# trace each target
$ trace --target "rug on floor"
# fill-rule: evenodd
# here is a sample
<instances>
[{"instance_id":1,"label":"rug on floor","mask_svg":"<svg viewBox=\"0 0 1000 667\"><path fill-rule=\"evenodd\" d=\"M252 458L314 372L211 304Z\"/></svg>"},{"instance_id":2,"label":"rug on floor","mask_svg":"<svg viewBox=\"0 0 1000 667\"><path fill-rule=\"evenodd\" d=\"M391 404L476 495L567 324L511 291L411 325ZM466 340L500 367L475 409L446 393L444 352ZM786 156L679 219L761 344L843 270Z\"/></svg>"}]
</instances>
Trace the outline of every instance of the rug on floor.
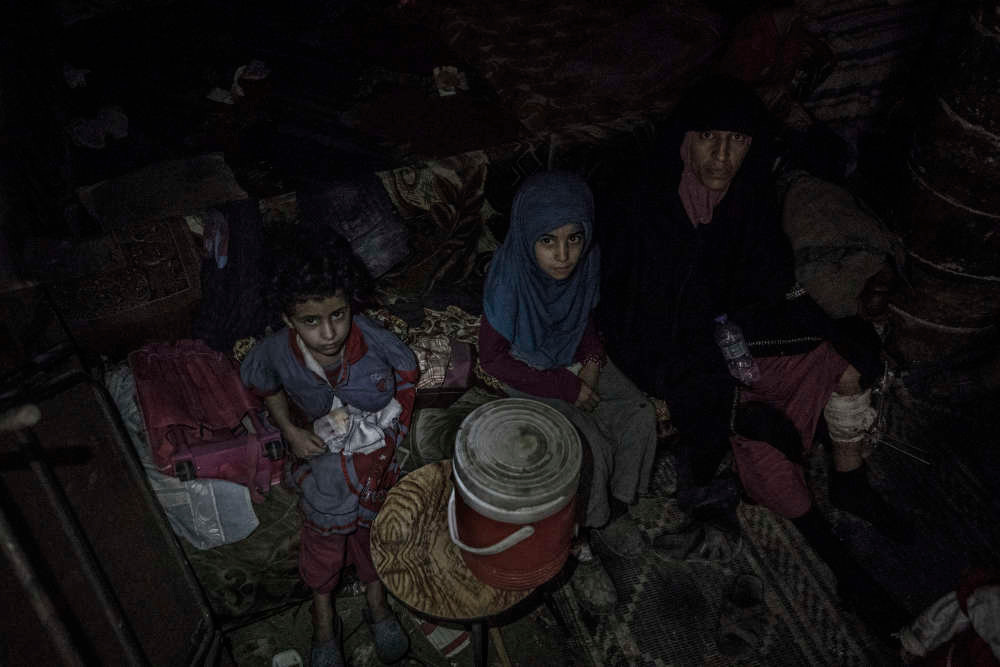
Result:
<instances>
[{"instance_id":1,"label":"rug on floor","mask_svg":"<svg viewBox=\"0 0 1000 667\"><path fill-rule=\"evenodd\" d=\"M744 504L738 510L743 535L742 546L729 564L674 559L652 548L631 562L616 558L595 540L594 549L610 573L620 596L613 614L597 616L582 606L570 586L561 586L554 597L574 636L593 665L767 665L815 665L866 666L892 664L891 658L856 619L838 609L834 579L828 567L808 548L790 523L761 507ZM737 658L722 654L716 644L723 594L738 574L751 574L763 580L767 619L757 647ZM666 494L672 490L670 457L664 457L657 466L653 487L665 496L643 498L632 512L649 538L682 527L684 518Z\"/></svg>"}]
</instances>

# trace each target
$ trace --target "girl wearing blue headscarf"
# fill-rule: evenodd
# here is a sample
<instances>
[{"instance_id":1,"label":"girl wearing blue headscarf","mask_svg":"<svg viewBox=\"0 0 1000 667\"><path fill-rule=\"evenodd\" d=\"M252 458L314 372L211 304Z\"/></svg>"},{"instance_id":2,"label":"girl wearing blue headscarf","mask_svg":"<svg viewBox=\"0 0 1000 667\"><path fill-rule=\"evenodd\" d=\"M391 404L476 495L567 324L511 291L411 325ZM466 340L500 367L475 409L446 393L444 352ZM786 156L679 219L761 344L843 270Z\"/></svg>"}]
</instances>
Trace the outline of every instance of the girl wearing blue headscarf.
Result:
<instances>
[{"instance_id":1,"label":"girl wearing blue headscarf","mask_svg":"<svg viewBox=\"0 0 1000 667\"><path fill-rule=\"evenodd\" d=\"M480 365L490 381L510 396L537 399L558 409L580 430L593 457L593 479L589 485L584 521L610 550L623 557L637 557L645 547L639 529L627 510L648 487L656 444L655 410L649 400L606 357L592 314L599 300L599 249L594 240L594 206L592 193L583 179L569 172L552 171L536 174L527 179L514 197L509 233L491 262L485 288L484 311L479 334ZM614 603L614 587L604 596ZM597 595L583 595L596 604Z\"/></svg>"}]
</instances>

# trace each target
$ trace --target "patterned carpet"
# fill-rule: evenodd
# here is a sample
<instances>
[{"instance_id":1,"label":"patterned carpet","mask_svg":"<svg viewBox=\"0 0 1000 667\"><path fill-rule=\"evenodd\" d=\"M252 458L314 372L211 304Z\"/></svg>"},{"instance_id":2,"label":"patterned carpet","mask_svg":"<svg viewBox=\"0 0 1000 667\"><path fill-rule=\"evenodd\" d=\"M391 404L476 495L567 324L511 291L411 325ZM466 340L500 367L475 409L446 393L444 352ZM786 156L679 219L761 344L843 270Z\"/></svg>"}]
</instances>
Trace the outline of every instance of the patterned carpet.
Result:
<instances>
[{"instance_id":1,"label":"patterned carpet","mask_svg":"<svg viewBox=\"0 0 1000 667\"><path fill-rule=\"evenodd\" d=\"M864 666L894 663L855 619L841 612L837 606L834 579L826 566L808 549L792 525L763 508L744 504L738 511L744 539L735 557L728 563L676 559L653 547L635 562L618 559L595 543L596 550L614 580L620 599L614 614L598 618L580 605L571 587L562 586L555 597L573 629L574 637L594 665L815 665ZM716 642L724 593L738 574L749 573L763 580L767 619L757 648L736 659L720 652ZM648 496L632 511L649 538L678 529L684 519L670 500ZM653 484L659 491L670 490L672 478L669 456L659 462Z\"/></svg>"},{"instance_id":2,"label":"patterned carpet","mask_svg":"<svg viewBox=\"0 0 1000 667\"><path fill-rule=\"evenodd\" d=\"M598 618L581 607L569 586L560 589L556 598L573 628L574 640L595 665L899 665L895 652L872 637L858 618L839 607L832 573L813 553L790 523L759 507L743 504L738 511L743 533L742 548L729 564L673 560L650 550L639 560L628 562L598 551L619 589L620 603L613 615ZM826 458L820 449L810 458L808 470L818 505L857 559L901 606L914 616L955 587L962 572L972 566L1000 566L1000 505L997 501L997 466L993 443L997 420L988 411L997 396L983 396L976 402L951 405L907 392L903 383L897 380L888 405L890 446L879 446L868 461L872 484L916 526L916 538L912 544L898 544L877 533L869 523L829 506L826 491ZM764 582L767 620L758 648L739 659L721 654L716 643L723 593L740 572L755 575ZM668 499L646 497L633 513L649 537L676 529L678 514ZM659 463L653 487L667 493L671 486L669 458ZM894 446L920 447L928 465L902 454Z\"/></svg>"}]
</instances>

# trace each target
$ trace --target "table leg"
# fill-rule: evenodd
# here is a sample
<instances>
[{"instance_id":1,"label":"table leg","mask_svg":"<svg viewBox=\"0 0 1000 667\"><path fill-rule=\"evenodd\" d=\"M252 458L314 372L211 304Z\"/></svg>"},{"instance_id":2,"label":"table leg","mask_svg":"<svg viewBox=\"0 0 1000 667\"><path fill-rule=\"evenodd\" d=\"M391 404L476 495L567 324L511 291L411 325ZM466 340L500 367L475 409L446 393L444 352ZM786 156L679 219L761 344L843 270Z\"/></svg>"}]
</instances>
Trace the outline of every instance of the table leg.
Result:
<instances>
[{"instance_id":1,"label":"table leg","mask_svg":"<svg viewBox=\"0 0 1000 667\"><path fill-rule=\"evenodd\" d=\"M471 631L472 637L473 663L476 667L486 667L487 663L488 639L487 628L487 624L484 619L483 621L473 622Z\"/></svg>"}]
</instances>

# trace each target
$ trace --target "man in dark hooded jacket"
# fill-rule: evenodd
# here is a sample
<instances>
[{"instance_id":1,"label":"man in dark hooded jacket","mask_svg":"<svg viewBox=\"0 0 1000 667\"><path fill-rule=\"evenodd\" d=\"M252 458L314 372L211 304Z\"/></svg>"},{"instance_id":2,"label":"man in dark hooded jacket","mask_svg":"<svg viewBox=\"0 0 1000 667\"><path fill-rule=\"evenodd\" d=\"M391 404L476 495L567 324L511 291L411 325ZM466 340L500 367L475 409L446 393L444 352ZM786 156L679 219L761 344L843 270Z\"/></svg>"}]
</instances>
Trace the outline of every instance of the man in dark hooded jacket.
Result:
<instances>
[{"instance_id":1,"label":"man in dark hooded jacket","mask_svg":"<svg viewBox=\"0 0 1000 667\"><path fill-rule=\"evenodd\" d=\"M782 231L771 178L772 159L766 110L754 93L733 78L711 77L698 83L681 101L664 136L635 180L599 191L597 203L603 253L600 322L609 350L626 374L649 395L665 400L680 434L677 451L678 502L696 517L732 513L740 485L752 500L790 519L834 570L844 596L860 604L885 633L899 628L905 618L845 551L814 504L801 467L826 406L861 394L879 373L879 340L870 324L854 318L832 322L795 281L792 247ZM832 501L888 530L894 523L894 513L868 485L860 447L870 411L860 410L838 427L833 445ZM713 338L714 319L722 314L741 326L761 371L759 381L747 387L734 380ZM725 454L731 451L739 481L714 476Z\"/></svg>"}]
</instances>

